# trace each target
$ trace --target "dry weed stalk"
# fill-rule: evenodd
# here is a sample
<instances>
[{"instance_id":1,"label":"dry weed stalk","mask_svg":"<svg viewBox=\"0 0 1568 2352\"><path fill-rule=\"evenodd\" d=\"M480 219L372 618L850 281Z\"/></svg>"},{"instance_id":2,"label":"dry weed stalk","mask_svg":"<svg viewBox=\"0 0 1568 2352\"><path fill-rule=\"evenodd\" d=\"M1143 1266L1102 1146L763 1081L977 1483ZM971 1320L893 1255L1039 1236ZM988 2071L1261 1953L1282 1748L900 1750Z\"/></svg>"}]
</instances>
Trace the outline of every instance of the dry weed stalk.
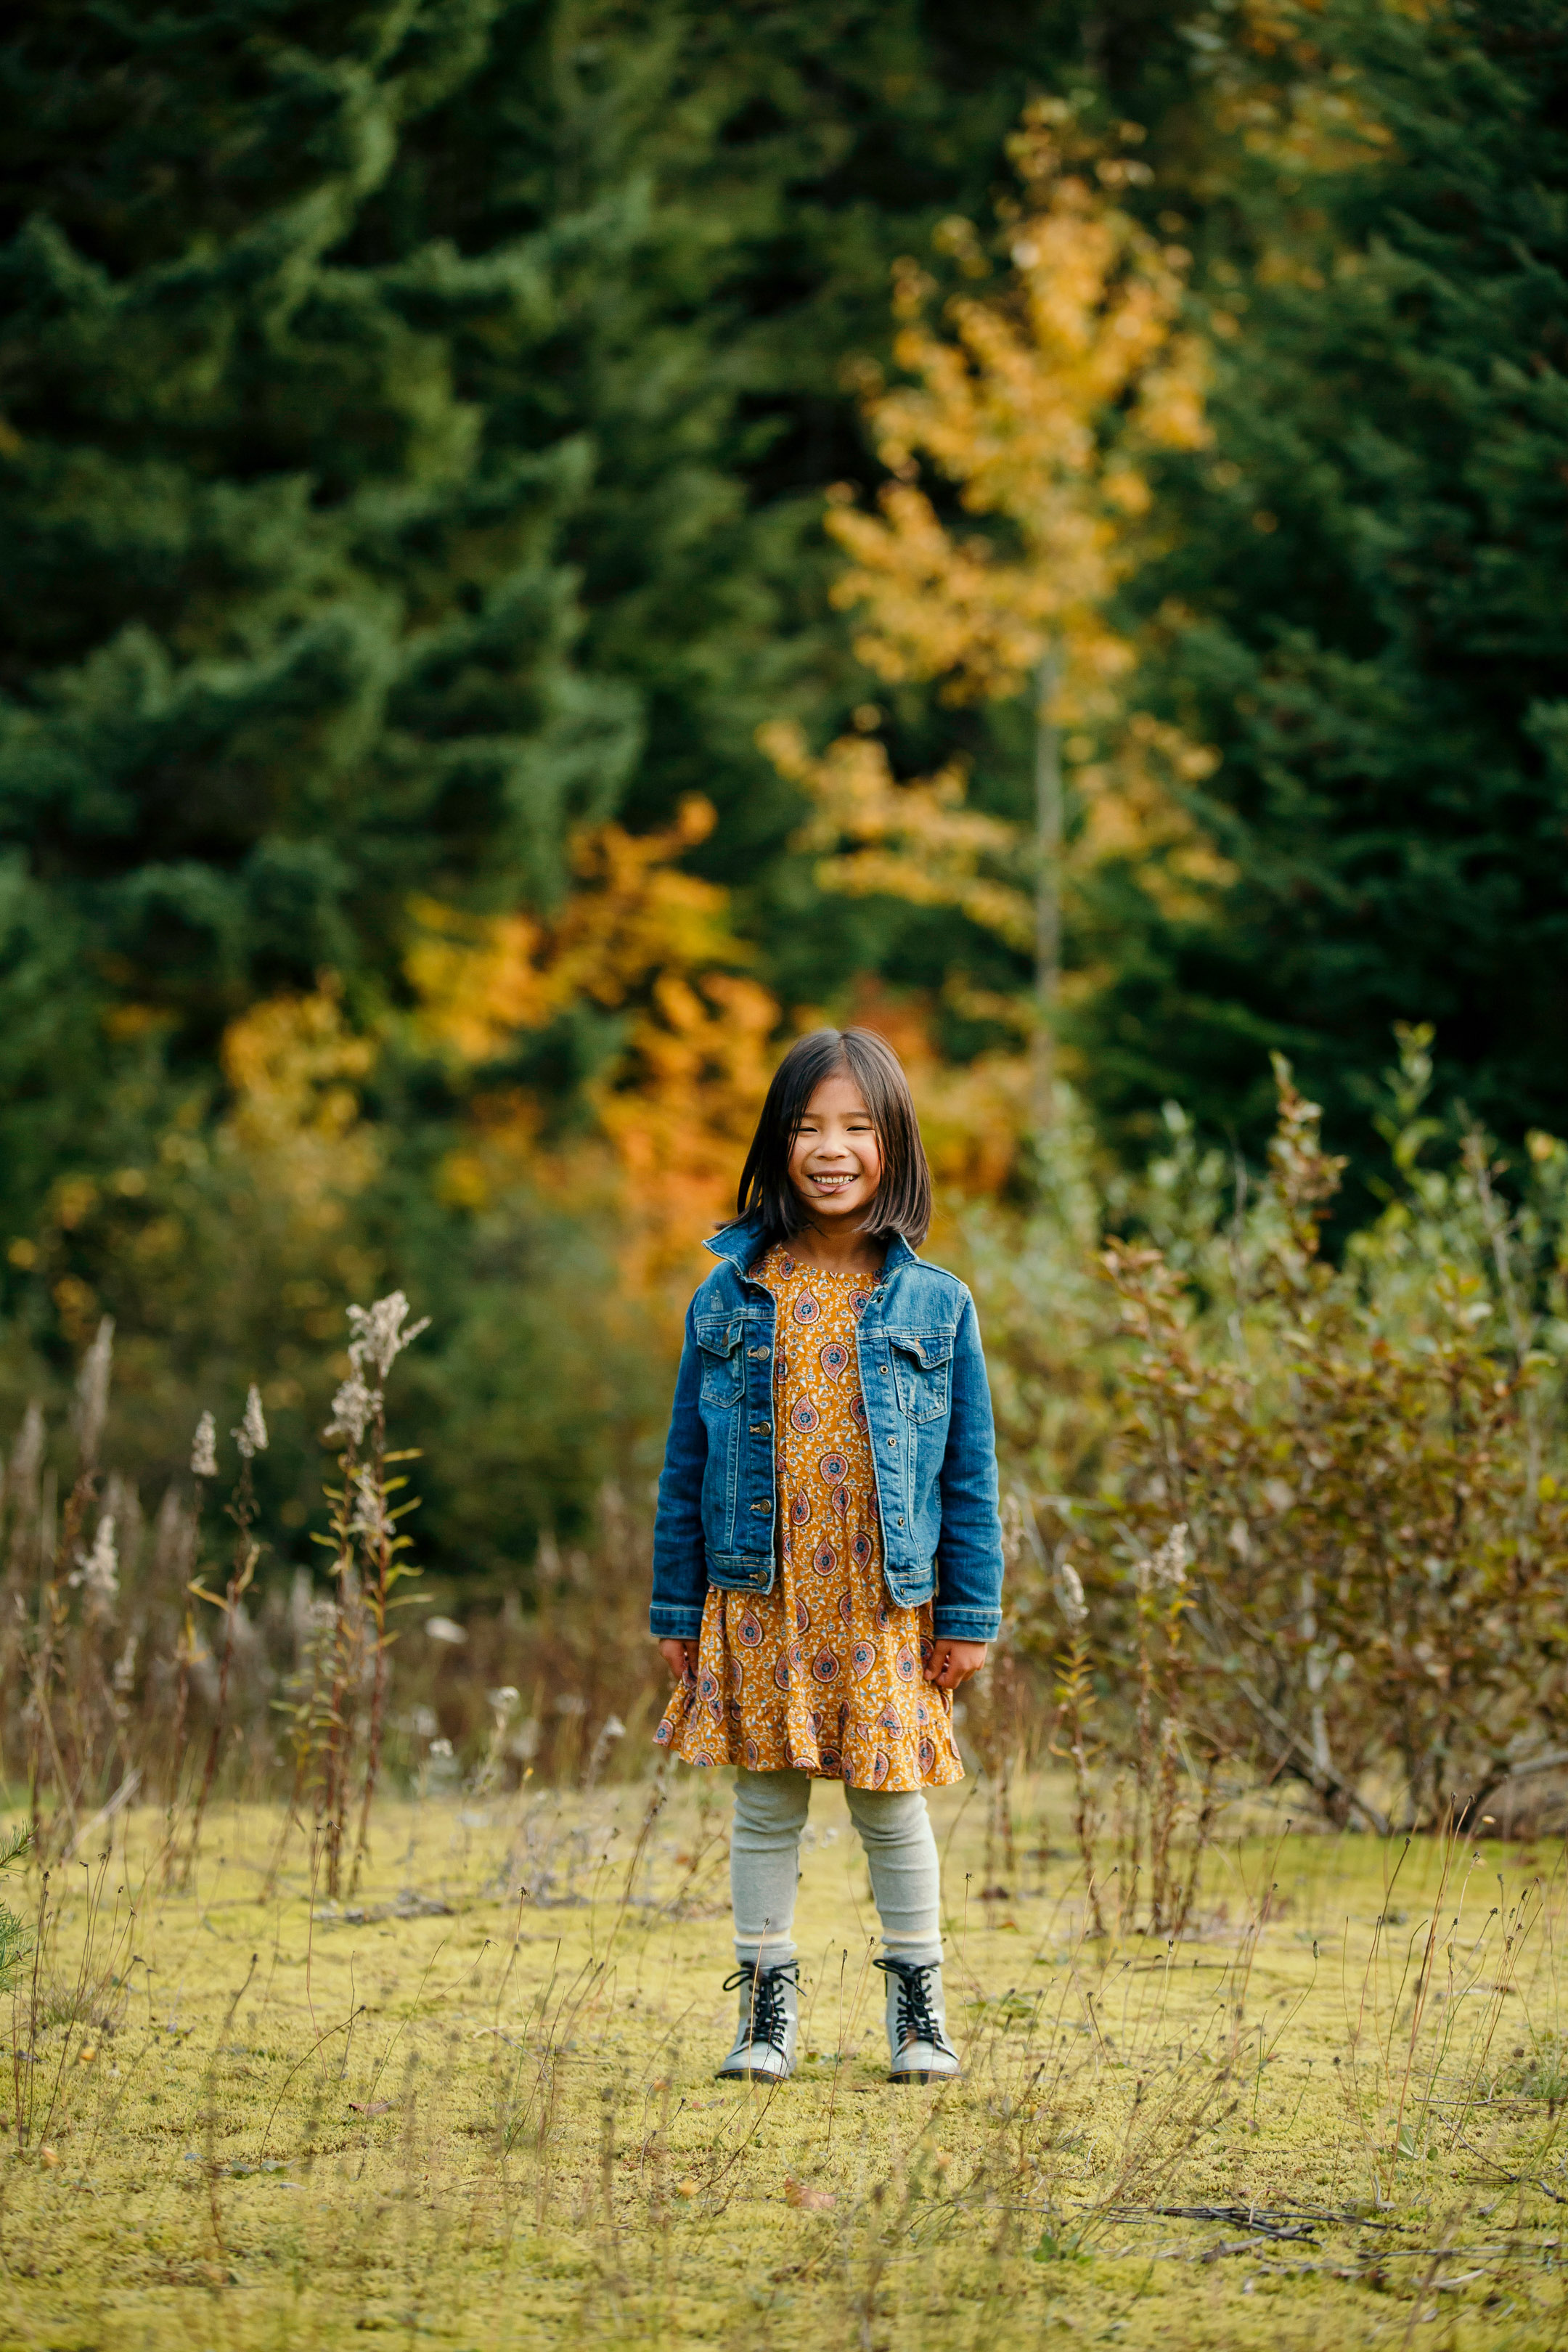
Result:
<instances>
[{"instance_id":1,"label":"dry weed stalk","mask_svg":"<svg viewBox=\"0 0 1568 2352\"><path fill-rule=\"evenodd\" d=\"M1068 1628L1068 1643L1058 1654L1055 1695L1059 1733L1051 1752L1071 1759L1074 1786L1073 1831L1084 1874L1085 1899L1092 1934L1102 1937L1106 1932L1096 1854L1099 1821L1088 1720L1095 1704L1090 1659L1085 1637L1089 1608L1081 1580L1074 1565L1064 1558L1057 1568L1059 1605Z\"/></svg>"},{"instance_id":2,"label":"dry weed stalk","mask_svg":"<svg viewBox=\"0 0 1568 2352\"><path fill-rule=\"evenodd\" d=\"M194 1580L188 1588L193 1596L220 1610L224 1622L216 1695L205 1765L192 1816L184 1863L184 1881L188 1885L198 1850L201 1830L217 1770L226 1723L229 1689L237 1622L244 1595L252 1584L262 1549L253 1534L257 1511L252 1465L256 1454L268 1449L268 1437L258 1389L251 1384L240 1424L231 1432L240 1458L239 1475L226 1511L236 1529L232 1562L225 1591L219 1596ZM211 1415L204 1414L193 1445L192 1470L199 1479L216 1473Z\"/></svg>"},{"instance_id":3,"label":"dry weed stalk","mask_svg":"<svg viewBox=\"0 0 1568 2352\"><path fill-rule=\"evenodd\" d=\"M428 1318L410 1325L408 1300L399 1290L364 1307L349 1308L351 1375L337 1390L324 1437L338 1444L339 1485L326 1488L332 1508L331 1533L319 1540L333 1552L336 1622L318 1821L325 1844L327 1897L336 1900L343 1875L359 1687L368 1678L369 1695L363 1761L349 1890L354 1892L368 1849L370 1818L382 1768L390 1651L396 1637L388 1622L396 1584L419 1573L406 1557L412 1544L398 1524L417 1507L416 1497L397 1501L408 1483L395 1465L418 1457L414 1451L387 1449L384 1386L396 1358L428 1327Z\"/></svg>"}]
</instances>

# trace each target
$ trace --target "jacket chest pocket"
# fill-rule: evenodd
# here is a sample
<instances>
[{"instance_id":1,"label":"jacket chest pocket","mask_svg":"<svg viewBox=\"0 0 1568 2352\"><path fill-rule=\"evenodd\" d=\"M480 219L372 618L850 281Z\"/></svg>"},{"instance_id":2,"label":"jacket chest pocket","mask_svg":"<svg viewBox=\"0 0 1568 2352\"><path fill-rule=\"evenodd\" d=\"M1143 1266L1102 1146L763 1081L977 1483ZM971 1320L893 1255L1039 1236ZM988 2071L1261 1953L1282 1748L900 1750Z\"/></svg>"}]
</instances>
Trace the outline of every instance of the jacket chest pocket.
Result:
<instances>
[{"instance_id":1,"label":"jacket chest pocket","mask_svg":"<svg viewBox=\"0 0 1568 2352\"><path fill-rule=\"evenodd\" d=\"M897 1397L901 1412L910 1420L919 1423L935 1419L949 1412L952 1343L951 1334L889 1335Z\"/></svg>"},{"instance_id":2,"label":"jacket chest pocket","mask_svg":"<svg viewBox=\"0 0 1568 2352\"><path fill-rule=\"evenodd\" d=\"M720 1318L698 1320L694 1330L701 1355L700 1401L721 1409L737 1404L743 1391L745 1359L742 1345L745 1327L739 1319Z\"/></svg>"}]
</instances>

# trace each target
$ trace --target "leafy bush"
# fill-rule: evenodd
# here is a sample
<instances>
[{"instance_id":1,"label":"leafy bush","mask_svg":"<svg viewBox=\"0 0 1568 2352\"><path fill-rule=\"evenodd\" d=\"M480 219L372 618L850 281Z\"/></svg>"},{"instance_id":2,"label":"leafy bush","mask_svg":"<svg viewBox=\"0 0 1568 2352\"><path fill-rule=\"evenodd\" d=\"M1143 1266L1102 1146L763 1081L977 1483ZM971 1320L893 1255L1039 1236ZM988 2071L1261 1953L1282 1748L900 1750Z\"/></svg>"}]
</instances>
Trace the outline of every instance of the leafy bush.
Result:
<instances>
[{"instance_id":1,"label":"leafy bush","mask_svg":"<svg viewBox=\"0 0 1568 2352\"><path fill-rule=\"evenodd\" d=\"M1019 1357L1017 1301L1052 1264L1077 1256L1062 1294L1077 1353L1067 1389L1099 1408L1068 1414L1072 1459L1047 1440L1017 1466L1088 1469L1076 1491L1025 1495L1035 1541L1021 1551L1016 1638L1048 1654L1076 1607L1061 1579L1068 1562L1089 1590L1092 1643L1102 1666L1140 1661L1138 1705L1101 1707L1105 1734L1150 1806L1161 1755L1181 1759L1183 1780L1218 1755L1297 1780L1334 1822L1426 1827L1568 1761L1563 1594L1568 1562L1568 1478L1563 1462L1563 1267L1568 1252L1568 1150L1536 1135L1516 1202L1500 1190L1507 1170L1478 1128L1464 1128L1454 1165L1426 1167L1430 1033L1405 1031L1384 1125L1394 1160L1384 1210L1331 1261L1321 1239L1342 1165L1323 1150L1318 1113L1278 1062L1279 1123L1262 1184L1195 1150L1183 1121L1172 1120L1174 1149L1137 1193L1107 1202L1100 1264L1121 1316L1111 1333L1085 1279L1082 1200L1075 1252L1063 1251L1061 1225L1020 1255L1001 1329L1003 1411L1049 1387L1049 1363ZM1150 1622L1151 1563L1163 1559L1180 1602Z\"/></svg>"}]
</instances>

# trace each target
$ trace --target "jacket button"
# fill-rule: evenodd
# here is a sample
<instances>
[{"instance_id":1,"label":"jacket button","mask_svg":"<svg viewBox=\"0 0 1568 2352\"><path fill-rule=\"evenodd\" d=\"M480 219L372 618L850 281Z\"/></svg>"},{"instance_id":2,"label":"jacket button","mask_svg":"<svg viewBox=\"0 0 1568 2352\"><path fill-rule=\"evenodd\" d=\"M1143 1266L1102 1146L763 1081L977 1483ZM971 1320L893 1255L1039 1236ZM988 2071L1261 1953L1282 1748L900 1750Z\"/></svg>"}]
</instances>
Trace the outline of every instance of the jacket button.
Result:
<instances>
[{"instance_id":1,"label":"jacket button","mask_svg":"<svg viewBox=\"0 0 1568 2352\"><path fill-rule=\"evenodd\" d=\"M757 1514L771 1515L773 1505L771 1501L759 1501L753 1503L751 1507L752 1511Z\"/></svg>"},{"instance_id":2,"label":"jacket button","mask_svg":"<svg viewBox=\"0 0 1568 2352\"><path fill-rule=\"evenodd\" d=\"M772 1350L770 1347L766 1345L748 1350L748 1354L752 1360L765 1360L770 1357Z\"/></svg>"},{"instance_id":3,"label":"jacket button","mask_svg":"<svg viewBox=\"0 0 1568 2352\"><path fill-rule=\"evenodd\" d=\"M889 1435L886 1441L889 1447L892 1447L896 1446L897 1441L894 1436Z\"/></svg>"}]
</instances>

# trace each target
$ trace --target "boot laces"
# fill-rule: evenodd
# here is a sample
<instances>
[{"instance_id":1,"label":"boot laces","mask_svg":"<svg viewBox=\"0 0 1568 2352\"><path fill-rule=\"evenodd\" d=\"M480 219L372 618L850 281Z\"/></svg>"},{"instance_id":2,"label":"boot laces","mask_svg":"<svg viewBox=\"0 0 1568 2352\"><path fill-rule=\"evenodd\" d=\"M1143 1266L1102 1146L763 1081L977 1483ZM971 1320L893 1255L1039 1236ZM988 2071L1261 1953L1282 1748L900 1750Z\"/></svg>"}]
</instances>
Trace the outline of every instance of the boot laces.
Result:
<instances>
[{"instance_id":1,"label":"boot laces","mask_svg":"<svg viewBox=\"0 0 1568 2352\"><path fill-rule=\"evenodd\" d=\"M748 2018L748 2041L752 2043L764 2043L782 2056L786 2053L788 2020L784 1986L798 1984L797 1963L793 1960L759 1971L753 1963L742 1963L721 1987L726 1992L749 1984L751 1988Z\"/></svg>"},{"instance_id":2,"label":"boot laces","mask_svg":"<svg viewBox=\"0 0 1568 2352\"><path fill-rule=\"evenodd\" d=\"M934 1967L882 1956L873 1965L899 1979L895 2022L900 2048L912 2042L924 2042L951 2055L954 2054L931 2005Z\"/></svg>"}]
</instances>

